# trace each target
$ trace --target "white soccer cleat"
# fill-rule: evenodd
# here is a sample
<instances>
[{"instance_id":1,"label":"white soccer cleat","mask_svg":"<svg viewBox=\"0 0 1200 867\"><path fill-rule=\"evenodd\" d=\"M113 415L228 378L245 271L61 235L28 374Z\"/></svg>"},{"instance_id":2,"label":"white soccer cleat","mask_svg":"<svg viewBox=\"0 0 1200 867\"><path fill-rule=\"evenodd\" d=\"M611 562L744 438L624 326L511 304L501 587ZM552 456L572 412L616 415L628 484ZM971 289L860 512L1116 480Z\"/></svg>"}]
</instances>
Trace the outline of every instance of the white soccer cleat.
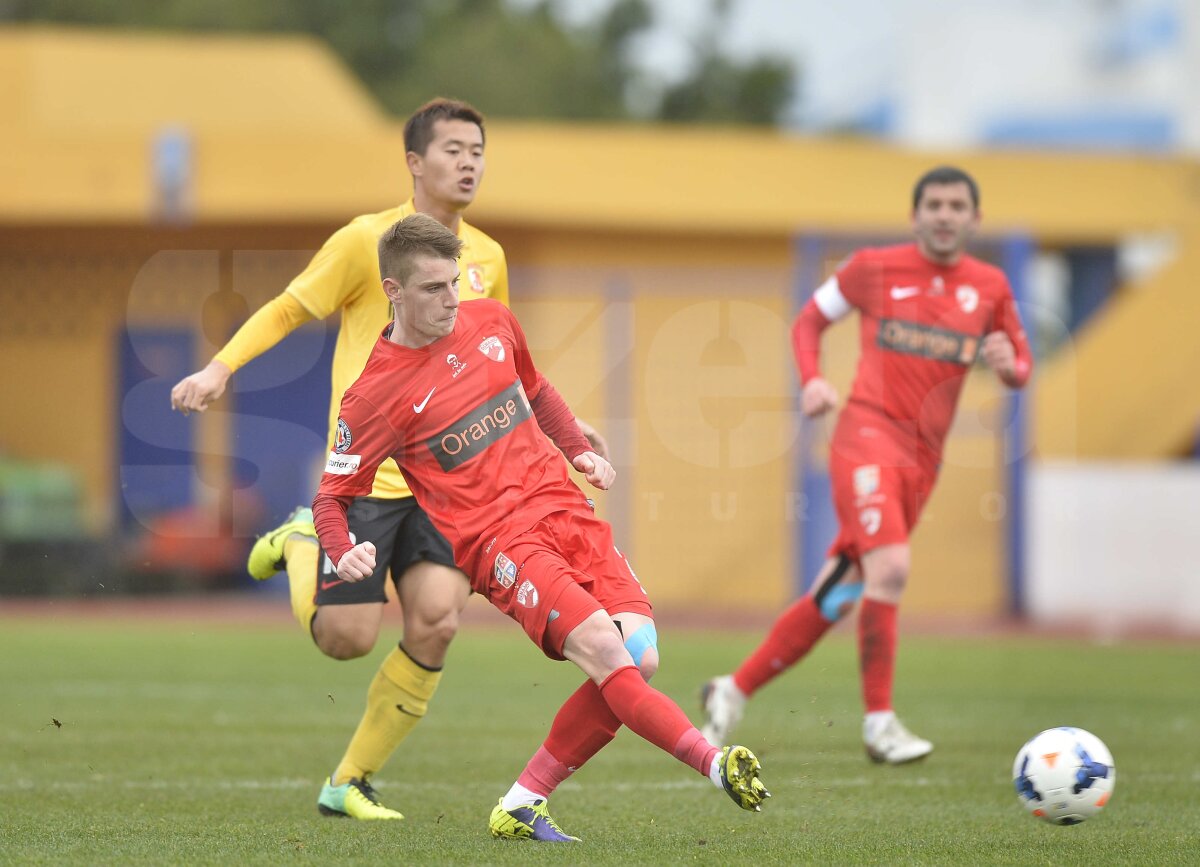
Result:
<instances>
[{"instance_id":1,"label":"white soccer cleat","mask_svg":"<svg viewBox=\"0 0 1200 867\"><path fill-rule=\"evenodd\" d=\"M933 749L932 743L911 733L894 715L871 737L864 736L864 745L867 753L871 760L877 763L901 764L920 759L928 755Z\"/></svg>"},{"instance_id":2,"label":"white soccer cleat","mask_svg":"<svg viewBox=\"0 0 1200 867\"><path fill-rule=\"evenodd\" d=\"M700 732L709 743L716 745L728 744L732 733L742 718L747 698L735 684L731 674L714 678L703 686L701 692L701 702L707 719Z\"/></svg>"}]
</instances>

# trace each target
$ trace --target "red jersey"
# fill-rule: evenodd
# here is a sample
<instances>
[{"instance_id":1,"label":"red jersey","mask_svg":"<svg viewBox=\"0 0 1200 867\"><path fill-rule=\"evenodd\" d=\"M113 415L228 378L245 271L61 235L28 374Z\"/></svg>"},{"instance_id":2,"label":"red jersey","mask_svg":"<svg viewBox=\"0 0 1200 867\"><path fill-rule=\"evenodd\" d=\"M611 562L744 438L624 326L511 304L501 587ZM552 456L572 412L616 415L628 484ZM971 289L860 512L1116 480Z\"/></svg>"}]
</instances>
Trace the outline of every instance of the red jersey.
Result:
<instances>
[{"instance_id":1,"label":"red jersey","mask_svg":"<svg viewBox=\"0 0 1200 867\"><path fill-rule=\"evenodd\" d=\"M864 409L891 419L895 435L915 448L920 441L939 461L966 374L974 362L984 337L992 331L1004 331L1016 350L1018 386L1027 378L1032 364L1030 350L1007 279L1000 269L964 254L954 265L941 265L924 257L915 243L858 251L815 291L813 300L826 320L835 321L856 308L860 311L860 357L847 408ZM803 378L808 378L801 346L795 346Z\"/></svg>"},{"instance_id":2,"label":"red jersey","mask_svg":"<svg viewBox=\"0 0 1200 867\"><path fill-rule=\"evenodd\" d=\"M369 494L377 466L390 456L395 459L421 507L453 546L456 562L474 578L480 571L476 563L498 540L501 544L553 512L576 508L589 509L586 498L570 478L563 455L540 429L530 405L546 382L533 365L524 334L512 313L500 303L484 299L460 305L453 332L418 350L390 342L387 329L377 341L361 375L343 396L336 439L316 496L355 497ZM351 548L349 539L328 538L322 533L321 543L334 564Z\"/></svg>"}]
</instances>

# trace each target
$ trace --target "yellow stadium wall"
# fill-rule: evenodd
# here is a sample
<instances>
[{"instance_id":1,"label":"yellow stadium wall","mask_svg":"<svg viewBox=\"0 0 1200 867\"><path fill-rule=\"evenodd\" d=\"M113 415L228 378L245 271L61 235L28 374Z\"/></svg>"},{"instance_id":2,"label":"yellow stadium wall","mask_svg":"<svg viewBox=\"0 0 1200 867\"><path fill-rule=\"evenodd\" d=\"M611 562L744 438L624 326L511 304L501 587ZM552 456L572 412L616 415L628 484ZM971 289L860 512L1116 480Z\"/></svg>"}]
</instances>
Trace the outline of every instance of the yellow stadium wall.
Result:
<instances>
[{"instance_id":1,"label":"yellow stadium wall","mask_svg":"<svg viewBox=\"0 0 1200 867\"><path fill-rule=\"evenodd\" d=\"M621 477L615 490L596 496L598 512L613 523L619 542L631 552L635 569L659 605L702 607L722 603L759 611L777 605L791 593L792 530L786 514L791 468L793 377L786 331L790 323L792 263L787 239L705 237L688 234L581 233L489 226L510 256L515 307L543 369L581 416L596 424L609 439Z\"/></svg>"},{"instance_id":2,"label":"yellow stadium wall","mask_svg":"<svg viewBox=\"0 0 1200 867\"><path fill-rule=\"evenodd\" d=\"M8 229L0 235L0 362L10 374L0 378L0 395L10 422L0 434L0 451L20 460L61 462L74 470L83 487L85 524L97 534L112 528L119 482L116 433L121 411L117 394L117 337L125 325L194 327L199 340L197 366L206 362L231 326L282 288L329 231L324 227L235 227L182 230L78 226L34 229ZM218 457L225 432L212 416L197 418L200 474L215 490L224 486L225 464ZM254 269L238 268L237 250L277 251L271 256L254 256Z\"/></svg>"},{"instance_id":3,"label":"yellow stadium wall","mask_svg":"<svg viewBox=\"0 0 1200 867\"><path fill-rule=\"evenodd\" d=\"M487 227L509 252L515 305L542 367L582 417L592 420L609 437L622 477L616 490L595 498L659 605L702 607L719 603L754 611L774 608L792 595L801 515L792 480L798 433L789 332L795 264L788 238L597 234L500 225ZM125 323L193 328L197 336L197 367L205 363L233 326L284 287L334 226L216 226L173 231L130 228L47 228L6 233L0 249L0 363L30 375L4 378L0 395L22 423L8 426L0 447L20 459L62 461L76 470L84 484L89 525L99 533L112 527L119 481L116 459L116 336ZM954 437L944 478L916 542L911 611L993 613L1003 609L1002 524L980 519L980 504L1002 478L985 454L994 440ZM201 491L222 491L228 485L224 417L212 412L195 418ZM856 349L855 324L829 331L828 374L846 390Z\"/></svg>"},{"instance_id":4,"label":"yellow stadium wall","mask_svg":"<svg viewBox=\"0 0 1200 867\"><path fill-rule=\"evenodd\" d=\"M790 238L555 232L496 226L513 263L514 303L547 373L581 415L599 425L610 438L622 476L618 489L598 498L598 507L633 551L635 567L658 601L676 606L720 603L755 610L776 606L793 595L802 513L793 476L799 433L789 333L796 262ZM972 373L946 453L946 467L914 543L914 575L905 610L918 615L990 616L1007 610L1005 539L1006 479L996 431L1004 422L1004 392L982 371ZM825 372L846 395L857 356L857 320L826 332ZM631 333L627 344L611 337L624 327Z\"/></svg>"}]
</instances>

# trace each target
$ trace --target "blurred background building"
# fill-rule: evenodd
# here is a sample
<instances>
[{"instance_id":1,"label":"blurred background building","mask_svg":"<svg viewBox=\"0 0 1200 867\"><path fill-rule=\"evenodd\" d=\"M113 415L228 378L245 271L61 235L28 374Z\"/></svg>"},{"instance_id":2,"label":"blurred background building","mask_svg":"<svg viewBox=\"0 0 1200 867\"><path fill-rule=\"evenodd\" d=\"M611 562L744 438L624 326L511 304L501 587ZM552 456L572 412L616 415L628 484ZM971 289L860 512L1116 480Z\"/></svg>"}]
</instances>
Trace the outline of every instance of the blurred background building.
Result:
<instances>
[{"instance_id":1,"label":"blurred background building","mask_svg":"<svg viewBox=\"0 0 1200 867\"><path fill-rule=\"evenodd\" d=\"M971 375L938 490L916 539L910 611L937 617L989 618L1015 613L1044 620L1200 629L1196 528L1200 296L1192 285L1200 254L1200 38L1200 9L1185 0L962 2L848 0L835 10L812 2L642 0L373 2L346 7L296 0L267 9L222 3L95 10L95 4L9 2L0 6L0 227L0 393L8 421L0 433L0 593L107 593L249 586L239 575L252 538L313 494L323 451L333 321L308 326L239 373L220 407L190 420L168 411L170 385L204 364L250 312L282 290L329 233L354 215L391 207L409 196L400 125L409 110L436 93L467 98L489 114L488 176L468 218L506 246L516 307L549 379L611 440L623 483L599 502L661 606L770 609L798 591L828 542L831 521L824 489L824 427L800 424L787 330L806 294L854 246L905 239L912 181L934 163L961 163L982 182L985 233L974 251L1007 269L1036 342L1040 366L1028 395L1008 396L981 370ZM844 392L852 371L854 327L830 331L826 364Z\"/></svg>"}]
</instances>

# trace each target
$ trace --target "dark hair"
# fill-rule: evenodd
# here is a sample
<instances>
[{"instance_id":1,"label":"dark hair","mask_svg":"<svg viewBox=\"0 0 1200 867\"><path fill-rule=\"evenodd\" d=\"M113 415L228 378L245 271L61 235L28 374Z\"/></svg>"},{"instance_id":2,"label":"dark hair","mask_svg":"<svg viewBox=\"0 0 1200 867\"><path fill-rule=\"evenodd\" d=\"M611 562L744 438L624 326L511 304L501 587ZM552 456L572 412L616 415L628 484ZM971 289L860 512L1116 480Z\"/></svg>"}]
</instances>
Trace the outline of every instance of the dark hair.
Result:
<instances>
[{"instance_id":1,"label":"dark hair","mask_svg":"<svg viewBox=\"0 0 1200 867\"><path fill-rule=\"evenodd\" d=\"M397 222L384 232L377 243L381 278L390 278L404 284L412 272L414 258L419 255L427 255L455 261L459 257L463 243L456 235L434 218L417 212Z\"/></svg>"},{"instance_id":2,"label":"dark hair","mask_svg":"<svg viewBox=\"0 0 1200 867\"><path fill-rule=\"evenodd\" d=\"M483 115L471 105L462 101L443 98L435 98L422 106L407 119L404 128L404 143L406 152L413 152L423 156L434 135L433 128L437 120L460 120L476 124L480 128L481 137L486 141L485 123Z\"/></svg>"},{"instance_id":3,"label":"dark hair","mask_svg":"<svg viewBox=\"0 0 1200 867\"><path fill-rule=\"evenodd\" d=\"M978 186L974 179L966 172L954 166L939 166L928 171L918 179L913 191L913 210L916 210L921 200L925 187L929 185L940 185L960 183L965 183L968 188L974 208L978 210L980 203L980 195Z\"/></svg>"}]
</instances>

